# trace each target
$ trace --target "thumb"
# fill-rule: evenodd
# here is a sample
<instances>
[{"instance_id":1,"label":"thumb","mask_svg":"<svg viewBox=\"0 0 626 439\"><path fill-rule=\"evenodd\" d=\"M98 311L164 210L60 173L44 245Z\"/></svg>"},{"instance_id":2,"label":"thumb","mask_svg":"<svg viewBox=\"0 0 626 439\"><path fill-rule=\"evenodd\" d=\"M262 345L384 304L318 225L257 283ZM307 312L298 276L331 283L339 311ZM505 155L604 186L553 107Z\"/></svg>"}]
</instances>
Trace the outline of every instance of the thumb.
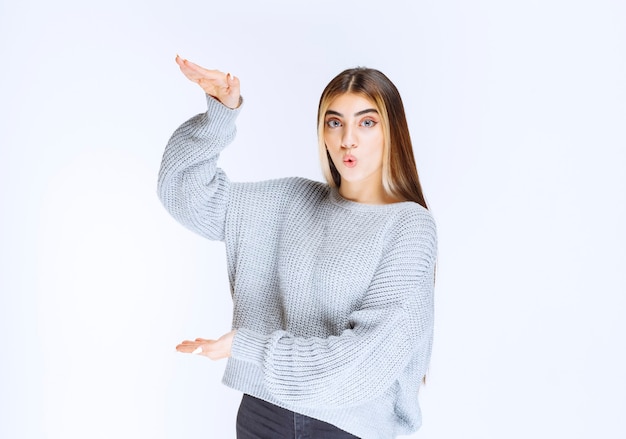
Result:
<instances>
[{"instance_id":1,"label":"thumb","mask_svg":"<svg viewBox=\"0 0 626 439\"><path fill-rule=\"evenodd\" d=\"M227 82L229 87L235 87L238 89L240 84L239 79L230 73L228 73L227 76Z\"/></svg>"},{"instance_id":2,"label":"thumb","mask_svg":"<svg viewBox=\"0 0 626 439\"><path fill-rule=\"evenodd\" d=\"M240 82L238 78L229 73L226 76L226 83L227 87L225 91L226 93L225 100L221 100L224 104L232 109L238 108L241 102L240 95Z\"/></svg>"}]
</instances>

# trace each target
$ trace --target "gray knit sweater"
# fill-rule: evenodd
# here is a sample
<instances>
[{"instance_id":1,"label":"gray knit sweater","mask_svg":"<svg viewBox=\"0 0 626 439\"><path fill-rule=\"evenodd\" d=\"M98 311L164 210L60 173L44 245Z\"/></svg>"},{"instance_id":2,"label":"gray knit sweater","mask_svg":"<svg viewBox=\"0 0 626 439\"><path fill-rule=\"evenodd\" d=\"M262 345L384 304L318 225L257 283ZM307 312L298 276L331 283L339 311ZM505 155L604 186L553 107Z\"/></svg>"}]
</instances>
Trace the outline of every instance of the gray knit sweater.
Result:
<instances>
[{"instance_id":1,"label":"gray knit sweater","mask_svg":"<svg viewBox=\"0 0 626 439\"><path fill-rule=\"evenodd\" d=\"M288 409L325 421L364 439L386 439L413 432L422 424L417 393L429 362L433 331L433 294L436 251L436 227L430 212L413 202L369 206L343 199L333 187L299 177L254 183L232 183L216 165L220 151L235 138L235 120L239 110L232 110L208 96L208 111L185 122L174 133L166 147L159 176L159 195L167 210L182 224L206 238L225 241L228 272L234 306L233 325L237 330L223 380L226 385Z\"/></svg>"}]
</instances>

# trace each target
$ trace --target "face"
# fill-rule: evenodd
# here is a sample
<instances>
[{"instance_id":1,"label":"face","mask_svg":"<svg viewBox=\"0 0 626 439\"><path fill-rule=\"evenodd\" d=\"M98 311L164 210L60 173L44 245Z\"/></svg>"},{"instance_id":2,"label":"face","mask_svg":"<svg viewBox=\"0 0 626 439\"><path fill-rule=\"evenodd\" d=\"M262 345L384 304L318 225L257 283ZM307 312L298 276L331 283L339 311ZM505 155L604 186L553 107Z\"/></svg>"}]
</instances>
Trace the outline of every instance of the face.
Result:
<instances>
[{"instance_id":1,"label":"face","mask_svg":"<svg viewBox=\"0 0 626 439\"><path fill-rule=\"evenodd\" d=\"M384 137L380 115L377 110L374 102L360 94L346 93L339 96L332 100L324 116L324 140L330 156L341 177L341 188L345 185L370 187L377 189L382 186L382 170Z\"/></svg>"}]
</instances>

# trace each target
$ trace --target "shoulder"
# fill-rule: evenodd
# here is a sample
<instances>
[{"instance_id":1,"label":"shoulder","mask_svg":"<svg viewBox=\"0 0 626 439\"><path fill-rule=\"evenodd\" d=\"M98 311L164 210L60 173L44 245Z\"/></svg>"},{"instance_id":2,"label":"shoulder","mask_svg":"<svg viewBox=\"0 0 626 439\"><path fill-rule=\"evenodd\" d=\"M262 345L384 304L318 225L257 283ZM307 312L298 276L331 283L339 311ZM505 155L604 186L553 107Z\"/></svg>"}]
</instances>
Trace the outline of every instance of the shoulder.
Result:
<instances>
[{"instance_id":1,"label":"shoulder","mask_svg":"<svg viewBox=\"0 0 626 439\"><path fill-rule=\"evenodd\" d=\"M409 249L419 249L434 258L437 251L437 228L435 220L431 212L417 203L411 202L405 202L398 206L397 209L390 222L387 235L388 242L391 246Z\"/></svg>"},{"instance_id":2,"label":"shoulder","mask_svg":"<svg viewBox=\"0 0 626 439\"><path fill-rule=\"evenodd\" d=\"M436 222L431 212L417 203L413 202L404 202L399 206L397 211L393 218L392 225L396 232L406 231L410 233L422 231L422 232L436 235Z\"/></svg>"}]
</instances>

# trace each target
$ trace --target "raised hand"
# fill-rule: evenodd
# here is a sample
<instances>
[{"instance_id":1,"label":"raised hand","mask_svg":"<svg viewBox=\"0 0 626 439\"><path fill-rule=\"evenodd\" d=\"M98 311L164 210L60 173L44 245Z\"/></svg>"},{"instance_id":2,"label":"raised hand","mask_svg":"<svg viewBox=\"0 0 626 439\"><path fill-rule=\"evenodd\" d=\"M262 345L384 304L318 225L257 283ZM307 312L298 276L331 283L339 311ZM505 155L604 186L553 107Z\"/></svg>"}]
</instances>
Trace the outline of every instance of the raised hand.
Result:
<instances>
[{"instance_id":1,"label":"raised hand","mask_svg":"<svg viewBox=\"0 0 626 439\"><path fill-rule=\"evenodd\" d=\"M212 70L206 69L176 55L176 62L179 66L183 74L190 80L196 83L203 89L205 93L217 99L226 106L233 109L237 108L240 104L240 84L239 79L229 73L224 73L218 70Z\"/></svg>"}]
</instances>

